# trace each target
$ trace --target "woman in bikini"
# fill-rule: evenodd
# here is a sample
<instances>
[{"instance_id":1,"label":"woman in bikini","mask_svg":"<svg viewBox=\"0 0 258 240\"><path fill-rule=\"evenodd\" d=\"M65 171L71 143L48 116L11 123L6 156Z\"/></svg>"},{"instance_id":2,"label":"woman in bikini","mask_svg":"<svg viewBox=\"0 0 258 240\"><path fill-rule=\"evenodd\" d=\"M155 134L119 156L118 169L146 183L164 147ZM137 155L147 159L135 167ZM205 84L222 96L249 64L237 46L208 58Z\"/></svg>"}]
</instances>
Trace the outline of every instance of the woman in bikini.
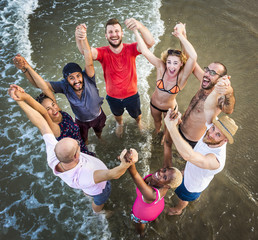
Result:
<instances>
[{"instance_id":1,"label":"woman in bikini","mask_svg":"<svg viewBox=\"0 0 258 240\"><path fill-rule=\"evenodd\" d=\"M157 58L146 46L140 35L137 30L133 29L139 48L141 52L147 59L150 63L156 67L157 77L156 87L154 92L151 98L151 113L154 120L155 128L157 134L161 131L162 121L162 114L165 118L166 113L169 108L174 109L176 112L178 109L176 98L178 92L182 90L185 86L188 78L192 72L194 68L196 63L197 57L195 50L189 41L185 38L185 24L179 23L174 27L174 31L172 34L180 40L181 45L185 52L186 56L180 51L171 49L164 51L161 55L161 59ZM165 157L167 154L171 156L171 149L172 141L170 137L166 132L166 129L164 129L165 140L164 149L164 153Z\"/></svg>"}]
</instances>

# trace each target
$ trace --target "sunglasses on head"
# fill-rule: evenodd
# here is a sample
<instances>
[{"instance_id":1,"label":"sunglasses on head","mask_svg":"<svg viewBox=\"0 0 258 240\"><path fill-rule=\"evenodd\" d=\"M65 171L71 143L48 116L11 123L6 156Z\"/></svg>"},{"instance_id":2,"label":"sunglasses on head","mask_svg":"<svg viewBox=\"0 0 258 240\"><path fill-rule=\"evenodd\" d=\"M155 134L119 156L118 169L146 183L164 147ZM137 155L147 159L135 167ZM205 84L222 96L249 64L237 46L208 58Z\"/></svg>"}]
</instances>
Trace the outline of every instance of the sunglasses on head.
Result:
<instances>
[{"instance_id":1,"label":"sunglasses on head","mask_svg":"<svg viewBox=\"0 0 258 240\"><path fill-rule=\"evenodd\" d=\"M213 70L211 70L207 67L204 67L204 72L207 73L208 71L211 76L219 75L221 77L223 76L219 74L215 71Z\"/></svg>"},{"instance_id":2,"label":"sunglasses on head","mask_svg":"<svg viewBox=\"0 0 258 240\"><path fill-rule=\"evenodd\" d=\"M181 55L181 51L179 50L170 49L167 51L168 55L176 54L177 55Z\"/></svg>"}]
</instances>

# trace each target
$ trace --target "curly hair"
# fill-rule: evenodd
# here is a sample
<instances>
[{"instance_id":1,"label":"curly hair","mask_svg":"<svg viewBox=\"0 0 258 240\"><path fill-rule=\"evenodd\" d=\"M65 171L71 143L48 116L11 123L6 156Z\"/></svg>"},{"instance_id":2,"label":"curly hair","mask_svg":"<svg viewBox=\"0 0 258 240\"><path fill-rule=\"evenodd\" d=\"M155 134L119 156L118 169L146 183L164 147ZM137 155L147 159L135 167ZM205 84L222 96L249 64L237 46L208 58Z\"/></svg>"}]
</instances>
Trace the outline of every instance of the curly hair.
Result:
<instances>
[{"instance_id":1,"label":"curly hair","mask_svg":"<svg viewBox=\"0 0 258 240\"><path fill-rule=\"evenodd\" d=\"M179 186L182 182L183 176L182 178L182 174L177 168L173 167L169 167L169 169L173 170L173 176L169 184L167 184L171 187L169 188L175 188Z\"/></svg>"}]
</instances>

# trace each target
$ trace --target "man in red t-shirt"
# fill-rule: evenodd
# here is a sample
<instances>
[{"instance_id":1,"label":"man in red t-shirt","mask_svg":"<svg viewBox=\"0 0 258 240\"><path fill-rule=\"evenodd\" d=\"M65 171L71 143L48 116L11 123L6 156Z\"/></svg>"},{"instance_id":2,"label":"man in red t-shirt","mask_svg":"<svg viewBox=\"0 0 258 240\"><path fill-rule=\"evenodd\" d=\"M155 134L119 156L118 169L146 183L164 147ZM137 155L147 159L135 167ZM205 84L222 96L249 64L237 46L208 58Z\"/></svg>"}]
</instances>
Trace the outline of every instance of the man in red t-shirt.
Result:
<instances>
[{"instance_id":1,"label":"man in red t-shirt","mask_svg":"<svg viewBox=\"0 0 258 240\"><path fill-rule=\"evenodd\" d=\"M106 23L105 32L105 36L109 44L107 47L91 48L93 60L98 60L102 65L106 86L107 95L106 98L109 104L111 110L115 117L117 123L116 134L121 138L123 130L123 120L122 116L125 108L128 111L129 115L135 119L139 127L141 127L141 119L140 98L137 89L137 79L135 59L140 53L136 42L130 44L122 43L123 31L121 26L117 19L111 19ZM149 48L154 45L154 38L148 29L141 23L132 18L125 21L127 28L131 30L138 29L142 36L146 44Z\"/></svg>"}]
</instances>

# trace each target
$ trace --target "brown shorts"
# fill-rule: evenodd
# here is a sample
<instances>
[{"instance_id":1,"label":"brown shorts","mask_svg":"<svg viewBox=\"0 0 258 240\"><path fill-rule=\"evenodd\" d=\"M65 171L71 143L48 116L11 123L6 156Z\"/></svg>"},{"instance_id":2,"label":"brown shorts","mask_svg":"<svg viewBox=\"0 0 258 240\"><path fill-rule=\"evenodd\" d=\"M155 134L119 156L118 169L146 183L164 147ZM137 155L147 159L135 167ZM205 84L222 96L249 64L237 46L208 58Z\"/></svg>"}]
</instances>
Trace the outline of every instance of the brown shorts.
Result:
<instances>
[{"instance_id":1,"label":"brown shorts","mask_svg":"<svg viewBox=\"0 0 258 240\"><path fill-rule=\"evenodd\" d=\"M79 125L81 137L85 142L88 138L88 130L92 127L95 133L100 133L104 127L105 126L106 116L102 109L101 108L101 113L98 117L91 121L87 122L81 122L80 120L76 119L75 118L75 122Z\"/></svg>"}]
</instances>

